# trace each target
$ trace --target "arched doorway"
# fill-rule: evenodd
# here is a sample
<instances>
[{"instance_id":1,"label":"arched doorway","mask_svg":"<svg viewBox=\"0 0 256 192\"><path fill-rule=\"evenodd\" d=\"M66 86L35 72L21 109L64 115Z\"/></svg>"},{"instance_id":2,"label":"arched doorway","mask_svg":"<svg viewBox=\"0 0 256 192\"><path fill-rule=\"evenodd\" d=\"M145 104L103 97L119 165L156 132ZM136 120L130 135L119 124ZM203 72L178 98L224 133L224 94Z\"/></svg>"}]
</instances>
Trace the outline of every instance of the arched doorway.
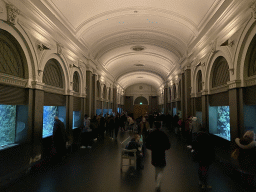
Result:
<instances>
[{"instance_id":1,"label":"arched doorway","mask_svg":"<svg viewBox=\"0 0 256 192\"><path fill-rule=\"evenodd\" d=\"M136 119L141 116L143 116L147 114L148 114L149 107L148 102L148 101L145 97L141 96L139 97L137 97L134 102L134 119Z\"/></svg>"}]
</instances>

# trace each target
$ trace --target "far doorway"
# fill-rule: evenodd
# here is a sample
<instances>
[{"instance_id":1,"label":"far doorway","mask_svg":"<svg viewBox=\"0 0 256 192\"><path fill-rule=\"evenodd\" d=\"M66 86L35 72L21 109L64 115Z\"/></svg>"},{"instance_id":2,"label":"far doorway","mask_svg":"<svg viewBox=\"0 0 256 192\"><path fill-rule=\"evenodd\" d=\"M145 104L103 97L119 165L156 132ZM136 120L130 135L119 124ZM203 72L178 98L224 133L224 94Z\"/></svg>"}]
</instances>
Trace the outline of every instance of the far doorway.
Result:
<instances>
[{"instance_id":1,"label":"far doorway","mask_svg":"<svg viewBox=\"0 0 256 192\"><path fill-rule=\"evenodd\" d=\"M134 107L134 114L133 112L134 116L134 119L136 119L141 116L143 116L149 113L148 112L149 107L150 106L146 105L135 104Z\"/></svg>"}]
</instances>

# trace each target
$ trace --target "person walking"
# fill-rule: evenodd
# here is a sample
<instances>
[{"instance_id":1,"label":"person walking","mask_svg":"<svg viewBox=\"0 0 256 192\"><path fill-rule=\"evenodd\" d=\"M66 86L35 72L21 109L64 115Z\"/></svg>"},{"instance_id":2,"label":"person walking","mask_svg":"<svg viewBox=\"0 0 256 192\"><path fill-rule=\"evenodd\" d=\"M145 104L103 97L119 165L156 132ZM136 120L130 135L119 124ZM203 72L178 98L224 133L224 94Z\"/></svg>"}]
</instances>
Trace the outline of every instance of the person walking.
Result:
<instances>
[{"instance_id":1,"label":"person walking","mask_svg":"<svg viewBox=\"0 0 256 192\"><path fill-rule=\"evenodd\" d=\"M205 129L201 128L197 133L192 144L194 159L194 160L198 162L199 166L198 167L199 185L200 185L202 189L207 188L213 188L209 185L208 184L208 171L210 166L213 162L215 158L215 155L213 143L210 136L206 131Z\"/></svg>"},{"instance_id":2,"label":"person walking","mask_svg":"<svg viewBox=\"0 0 256 192\"><path fill-rule=\"evenodd\" d=\"M162 122L154 122L156 130L152 131L148 136L146 140L146 148L150 150L151 150L152 154L151 155L151 162L154 167L155 167L155 175L156 187L156 191L158 192L160 191L160 187L163 175L163 172L166 165L165 151L169 149L170 149L171 145L168 136L162 131L160 131L161 123Z\"/></svg>"}]
</instances>

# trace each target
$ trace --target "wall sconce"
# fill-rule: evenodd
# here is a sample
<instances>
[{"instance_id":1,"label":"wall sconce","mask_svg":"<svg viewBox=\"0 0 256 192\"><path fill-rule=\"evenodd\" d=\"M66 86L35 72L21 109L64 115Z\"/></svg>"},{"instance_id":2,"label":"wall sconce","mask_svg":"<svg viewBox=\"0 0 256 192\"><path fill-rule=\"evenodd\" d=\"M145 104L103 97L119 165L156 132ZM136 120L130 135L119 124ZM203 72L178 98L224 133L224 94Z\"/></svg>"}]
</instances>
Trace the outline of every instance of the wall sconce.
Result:
<instances>
[{"instance_id":1,"label":"wall sconce","mask_svg":"<svg viewBox=\"0 0 256 192\"><path fill-rule=\"evenodd\" d=\"M38 76L40 76L43 72L43 70L38 70Z\"/></svg>"},{"instance_id":2,"label":"wall sconce","mask_svg":"<svg viewBox=\"0 0 256 192\"><path fill-rule=\"evenodd\" d=\"M234 45L234 41L229 42L229 40L226 41L219 46L227 46L232 47Z\"/></svg>"},{"instance_id":3,"label":"wall sconce","mask_svg":"<svg viewBox=\"0 0 256 192\"><path fill-rule=\"evenodd\" d=\"M49 50L51 49L43 44L39 44L38 47L39 50L41 51L45 50Z\"/></svg>"}]
</instances>

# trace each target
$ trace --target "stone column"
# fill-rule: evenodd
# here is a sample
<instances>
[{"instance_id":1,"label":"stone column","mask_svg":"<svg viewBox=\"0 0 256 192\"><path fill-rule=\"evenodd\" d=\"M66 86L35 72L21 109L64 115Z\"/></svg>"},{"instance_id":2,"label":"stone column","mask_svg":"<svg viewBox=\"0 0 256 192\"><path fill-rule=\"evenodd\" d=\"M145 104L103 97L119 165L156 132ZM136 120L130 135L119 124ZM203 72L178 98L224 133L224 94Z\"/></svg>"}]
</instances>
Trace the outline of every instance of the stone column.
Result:
<instances>
[{"instance_id":1,"label":"stone column","mask_svg":"<svg viewBox=\"0 0 256 192\"><path fill-rule=\"evenodd\" d=\"M117 88L115 87L113 87L113 112L117 113Z\"/></svg>"},{"instance_id":2,"label":"stone column","mask_svg":"<svg viewBox=\"0 0 256 192\"><path fill-rule=\"evenodd\" d=\"M239 117L240 115L241 110L240 112L239 97L239 89L230 89L229 92L229 100L230 118L230 129L231 139L232 141L236 139L234 138L240 137L238 136L242 134L239 134L240 126L239 127L240 123Z\"/></svg>"},{"instance_id":3,"label":"stone column","mask_svg":"<svg viewBox=\"0 0 256 192\"><path fill-rule=\"evenodd\" d=\"M92 102L93 96L92 94L93 90L93 86L92 77L93 75L91 71L89 70L87 70L86 73L86 88L87 86L86 93L87 97L86 98L86 114L91 117L92 115Z\"/></svg>"},{"instance_id":4,"label":"stone column","mask_svg":"<svg viewBox=\"0 0 256 192\"><path fill-rule=\"evenodd\" d=\"M67 105L66 110L66 131L69 137L71 137L72 133L73 117L73 101L74 99L72 95L68 95L70 96L66 96L66 107Z\"/></svg>"},{"instance_id":5,"label":"stone column","mask_svg":"<svg viewBox=\"0 0 256 192\"><path fill-rule=\"evenodd\" d=\"M32 114L32 147L32 158L39 160L41 159L42 150L42 145L43 121L43 116L44 98L44 92L43 90L39 90L35 89L31 91L30 92L30 96L32 96Z\"/></svg>"},{"instance_id":6,"label":"stone column","mask_svg":"<svg viewBox=\"0 0 256 192\"><path fill-rule=\"evenodd\" d=\"M202 94L202 127L206 128L209 132L208 122L209 110L209 97L208 99L207 91L203 91Z\"/></svg>"},{"instance_id":7,"label":"stone column","mask_svg":"<svg viewBox=\"0 0 256 192\"><path fill-rule=\"evenodd\" d=\"M97 74L93 74L92 81L92 95L91 108L91 112L92 116L95 116L96 114L96 97L97 81Z\"/></svg>"},{"instance_id":8,"label":"stone column","mask_svg":"<svg viewBox=\"0 0 256 192\"><path fill-rule=\"evenodd\" d=\"M184 113L185 111L184 117L186 118L191 115L191 99L190 101L191 97L191 69L186 69L184 73L184 83L185 93L184 97L185 101L184 104L185 102L185 109Z\"/></svg>"},{"instance_id":9,"label":"stone column","mask_svg":"<svg viewBox=\"0 0 256 192\"><path fill-rule=\"evenodd\" d=\"M164 90L164 114L167 114L168 112L168 87L165 87Z\"/></svg>"},{"instance_id":10,"label":"stone column","mask_svg":"<svg viewBox=\"0 0 256 192\"><path fill-rule=\"evenodd\" d=\"M181 96L180 94L181 104L182 118L183 122L186 118L186 105L185 92L186 88L185 87L185 76L183 72L181 75L181 86L180 84L181 90Z\"/></svg>"}]
</instances>

